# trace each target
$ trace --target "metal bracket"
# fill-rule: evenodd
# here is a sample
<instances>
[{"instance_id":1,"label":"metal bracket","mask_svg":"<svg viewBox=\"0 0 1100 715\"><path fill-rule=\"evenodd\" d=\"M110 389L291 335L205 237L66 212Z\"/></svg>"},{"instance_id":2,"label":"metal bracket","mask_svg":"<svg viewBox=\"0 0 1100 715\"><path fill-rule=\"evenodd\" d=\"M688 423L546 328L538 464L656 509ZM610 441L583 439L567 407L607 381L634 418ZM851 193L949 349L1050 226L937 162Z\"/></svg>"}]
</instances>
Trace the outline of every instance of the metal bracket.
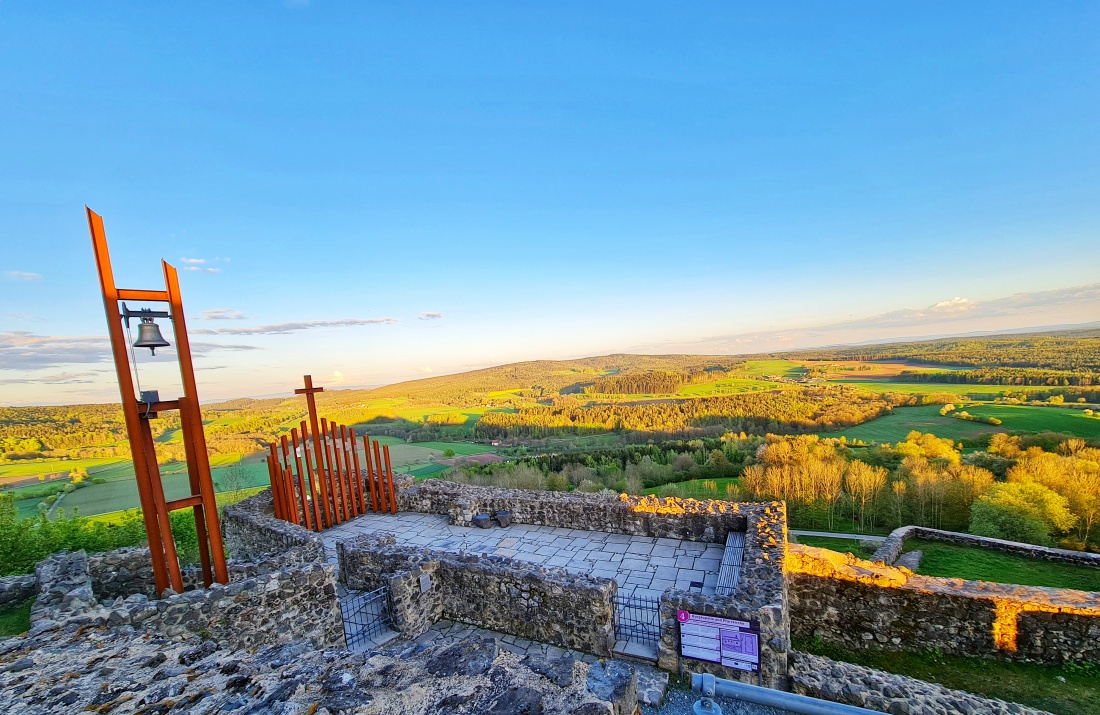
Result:
<instances>
[{"instance_id":1,"label":"metal bracket","mask_svg":"<svg viewBox=\"0 0 1100 715\"><path fill-rule=\"evenodd\" d=\"M148 309L130 310L123 302L120 316L125 322L127 328L130 327L130 318L171 318L170 312L164 311L155 311Z\"/></svg>"}]
</instances>

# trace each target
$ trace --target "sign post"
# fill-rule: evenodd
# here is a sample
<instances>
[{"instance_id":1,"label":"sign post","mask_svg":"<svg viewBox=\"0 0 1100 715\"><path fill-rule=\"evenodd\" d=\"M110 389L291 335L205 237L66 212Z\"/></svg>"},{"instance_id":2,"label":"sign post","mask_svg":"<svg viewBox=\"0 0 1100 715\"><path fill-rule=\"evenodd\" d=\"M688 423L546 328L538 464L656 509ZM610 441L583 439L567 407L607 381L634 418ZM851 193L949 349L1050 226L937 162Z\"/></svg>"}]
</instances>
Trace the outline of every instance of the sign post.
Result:
<instances>
[{"instance_id":1,"label":"sign post","mask_svg":"<svg viewBox=\"0 0 1100 715\"><path fill-rule=\"evenodd\" d=\"M759 622L729 619L691 613L683 610L677 610L677 617L680 627L681 656L687 658L714 663L748 672L758 673L760 668L759 647Z\"/></svg>"}]
</instances>

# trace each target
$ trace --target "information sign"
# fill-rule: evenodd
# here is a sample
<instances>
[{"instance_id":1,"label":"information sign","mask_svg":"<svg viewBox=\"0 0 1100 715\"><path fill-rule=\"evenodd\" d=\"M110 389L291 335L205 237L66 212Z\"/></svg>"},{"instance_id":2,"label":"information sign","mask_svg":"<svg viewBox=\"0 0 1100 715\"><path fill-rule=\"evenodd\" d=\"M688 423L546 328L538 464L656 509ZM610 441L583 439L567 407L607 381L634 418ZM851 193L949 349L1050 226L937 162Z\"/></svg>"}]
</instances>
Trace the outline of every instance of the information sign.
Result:
<instances>
[{"instance_id":1,"label":"information sign","mask_svg":"<svg viewBox=\"0 0 1100 715\"><path fill-rule=\"evenodd\" d=\"M719 664L748 672L759 672L759 622L736 620L696 614L679 609L677 616L680 626L681 656Z\"/></svg>"}]
</instances>

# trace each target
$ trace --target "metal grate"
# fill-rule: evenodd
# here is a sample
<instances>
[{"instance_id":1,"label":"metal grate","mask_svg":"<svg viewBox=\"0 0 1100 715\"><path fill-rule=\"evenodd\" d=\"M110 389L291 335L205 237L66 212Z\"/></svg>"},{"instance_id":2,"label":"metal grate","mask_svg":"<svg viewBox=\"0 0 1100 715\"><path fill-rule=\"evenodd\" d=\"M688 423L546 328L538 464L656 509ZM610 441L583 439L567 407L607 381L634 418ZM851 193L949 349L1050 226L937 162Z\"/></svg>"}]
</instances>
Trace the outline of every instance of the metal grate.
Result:
<instances>
[{"instance_id":1,"label":"metal grate","mask_svg":"<svg viewBox=\"0 0 1100 715\"><path fill-rule=\"evenodd\" d=\"M346 643L348 650L357 650L378 642L380 637L391 629L391 613L388 588L384 586L378 589L367 592L359 592L349 591L341 601L341 605Z\"/></svg>"},{"instance_id":2,"label":"metal grate","mask_svg":"<svg viewBox=\"0 0 1100 715\"><path fill-rule=\"evenodd\" d=\"M745 532L730 531L728 535L726 544L719 570L718 579L715 590L716 595L731 595L738 585L741 571L743 556Z\"/></svg>"},{"instance_id":3,"label":"metal grate","mask_svg":"<svg viewBox=\"0 0 1100 715\"><path fill-rule=\"evenodd\" d=\"M616 639L620 641L632 641L656 648L657 644L660 639L660 598L617 595L616 599L615 632Z\"/></svg>"}]
</instances>

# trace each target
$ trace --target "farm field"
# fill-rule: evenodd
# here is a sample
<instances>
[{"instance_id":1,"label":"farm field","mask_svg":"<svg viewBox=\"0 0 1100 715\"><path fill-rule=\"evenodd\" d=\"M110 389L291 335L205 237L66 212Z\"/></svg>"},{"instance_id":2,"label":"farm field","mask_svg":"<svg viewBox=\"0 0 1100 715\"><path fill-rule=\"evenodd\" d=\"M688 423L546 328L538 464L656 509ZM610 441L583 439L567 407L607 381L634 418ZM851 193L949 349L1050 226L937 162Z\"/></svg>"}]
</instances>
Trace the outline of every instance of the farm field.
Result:
<instances>
[{"instance_id":1,"label":"farm field","mask_svg":"<svg viewBox=\"0 0 1100 715\"><path fill-rule=\"evenodd\" d=\"M799 362L782 359L773 359L769 360L749 360L736 372L753 377L764 377L770 375L774 375L790 379L798 379L804 377L808 371L803 362Z\"/></svg>"},{"instance_id":2,"label":"farm field","mask_svg":"<svg viewBox=\"0 0 1100 715\"><path fill-rule=\"evenodd\" d=\"M677 396L708 396L770 390L785 389L789 387L787 383L774 382L763 380L733 377L712 382L694 384L685 386L678 391Z\"/></svg>"},{"instance_id":3,"label":"farm field","mask_svg":"<svg viewBox=\"0 0 1100 715\"><path fill-rule=\"evenodd\" d=\"M1007 393L1034 392L1049 389L1040 387L972 384L902 382L885 379L868 379L861 376L853 379L829 379L829 384L853 386L873 393L892 392L907 394L926 394L941 393L962 396L970 396L976 399L1000 397Z\"/></svg>"},{"instance_id":4,"label":"farm field","mask_svg":"<svg viewBox=\"0 0 1100 715\"><path fill-rule=\"evenodd\" d=\"M991 404L969 406L958 405L974 416L994 417L1003 421L997 426L939 415L941 406L931 405L895 408L890 414L850 428L820 433L824 437L846 437L849 441L856 440L867 442L895 442L903 440L909 431L916 430L954 439L974 438L997 432L1034 432L1051 431L1089 439L1100 437L1100 419L1086 416L1080 411L1055 407Z\"/></svg>"},{"instance_id":5,"label":"farm field","mask_svg":"<svg viewBox=\"0 0 1100 715\"><path fill-rule=\"evenodd\" d=\"M878 442L902 442L910 431L916 430L956 440L966 438L976 438L986 434L997 432L1007 432L1006 428L942 416L938 413L942 407L938 405L927 405L923 406L903 407L895 408L891 413L868 422L841 430L819 433L823 437L846 437L849 441Z\"/></svg>"},{"instance_id":6,"label":"farm field","mask_svg":"<svg viewBox=\"0 0 1100 715\"><path fill-rule=\"evenodd\" d=\"M1094 568L1052 563L980 548L959 546L930 540L912 539L906 541L905 551L922 550L924 554L917 572L924 575L1030 586L1040 586L1091 591L1100 591L1100 568Z\"/></svg>"},{"instance_id":7,"label":"farm field","mask_svg":"<svg viewBox=\"0 0 1100 715\"><path fill-rule=\"evenodd\" d=\"M18 480L14 478L35 477L42 475L66 475L74 469L80 467L87 469L90 471L127 460L117 457L78 459L68 460L36 460L12 464L0 465L0 485Z\"/></svg>"},{"instance_id":8,"label":"farm field","mask_svg":"<svg viewBox=\"0 0 1100 715\"><path fill-rule=\"evenodd\" d=\"M58 508L70 513L76 508L83 517L140 507L132 463L128 460L114 462L89 471L90 478L106 479L102 484L91 483L64 496ZM378 437L379 443L389 445L392 465L396 470L416 476L425 476L443 471L448 467L435 463L443 457L444 450L450 448L460 455L480 454L493 451L490 447L462 442L431 442L410 444L394 437ZM248 455L217 454L211 457L212 474L217 492L223 492L233 488L248 488L265 486L269 479L263 451ZM170 500L186 496L191 492L185 465L181 463L169 463L160 467L166 498ZM22 519L39 514L38 505L42 497L19 499L20 492L29 492L42 488L37 481L30 486L15 490L17 511ZM226 483L227 468L239 463L245 475L239 484Z\"/></svg>"}]
</instances>

